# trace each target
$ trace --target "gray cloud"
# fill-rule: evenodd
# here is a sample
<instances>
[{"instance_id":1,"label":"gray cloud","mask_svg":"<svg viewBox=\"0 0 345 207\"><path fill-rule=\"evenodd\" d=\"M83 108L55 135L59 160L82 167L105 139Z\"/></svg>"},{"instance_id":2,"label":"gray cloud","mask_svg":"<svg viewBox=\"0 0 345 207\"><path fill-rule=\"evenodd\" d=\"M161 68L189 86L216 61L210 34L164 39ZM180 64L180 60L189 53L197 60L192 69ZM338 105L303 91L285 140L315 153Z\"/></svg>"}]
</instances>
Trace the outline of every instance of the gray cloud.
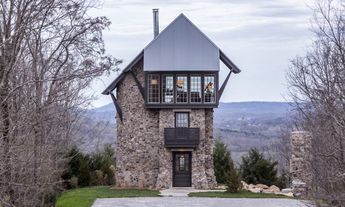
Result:
<instances>
[{"instance_id":1,"label":"gray cloud","mask_svg":"<svg viewBox=\"0 0 345 207\"><path fill-rule=\"evenodd\" d=\"M241 74L231 77L229 86L224 93L224 97L221 101L281 100L286 90L286 82L284 78L284 71L288 67L289 59L303 52L312 35L308 29L311 12L307 7L305 2L310 0L203 0L167 0L163 1L153 0L105 0L103 8L98 11L93 11L94 15L106 15L113 23L108 31L104 31L107 51L115 57L124 59L123 67L147 44L152 40L152 23L151 8L161 8L160 19L161 30L182 12L184 13L207 35L243 70ZM99 82L95 81L91 89L97 96L118 74L111 74L110 77L105 77ZM111 101L108 96L100 96L98 100L94 102L96 106L102 105ZM221 73L221 80L226 76Z\"/></svg>"},{"instance_id":2,"label":"gray cloud","mask_svg":"<svg viewBox=\"0 0 345 207\"><path fill-rule=\"evenodd\" d=\"M272 42L279 41L293 41L297 39L301 39L309 37L310 35L308 28L294 23L286 23L279 22L275 23L267 23L248 26L242 27L236 29L226 30L221 31L218 36L222 38L230 38L240 40L264 41L263 40Z\"/></svg>"}]
</instances>

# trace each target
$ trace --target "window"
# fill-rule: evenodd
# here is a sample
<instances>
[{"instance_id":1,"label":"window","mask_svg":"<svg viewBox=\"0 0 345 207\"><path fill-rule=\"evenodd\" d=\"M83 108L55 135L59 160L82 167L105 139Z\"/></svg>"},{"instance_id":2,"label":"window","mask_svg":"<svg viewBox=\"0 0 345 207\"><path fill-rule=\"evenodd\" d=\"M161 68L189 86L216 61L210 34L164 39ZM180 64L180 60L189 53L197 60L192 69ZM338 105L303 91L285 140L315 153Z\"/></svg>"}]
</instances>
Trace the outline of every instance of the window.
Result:
<instances>
[{"instance_id":1,"label":"window","mask_svg":"<svg viewBox=\"0 0 345 207\"><path fill-rule=\"evenodd\" d=\"M185 171L185 159L184 155L181 155L179 159L179 171Z\"/></svg>"},{"instance_id":2,"label":"window","mask_svg":"<svg viewBox=\"0 0 345 207\"><path fill-rule=\"evenodd\" d=\"M158 74L149 74L148 77L148 102L151 103L159 103L160 101L160 78Z\"/></svg>"},{"instance_id":3,"label":"window","mask_svg":"<svg viewBox=\"0 0 345 207\"><path fill-rule=\"evenodd\" d=\"M190 89L190 102L195 103L201 103L202 99L202 95L201 94L202 90L201 81L201 76L191 76L190 80L191 84Z\"/></svg>"},{"instance_id":4,"label":"window","mask_svg":"<svg viewBox=\"0 0 345 207\"><path fill-rule=\"evenodd\" d=\"M162 78L162 84L163 82L162 89L162 102L165 103L173 103L174 101L174 86L173 81L174 83L173 76L174 75L163 75Z\"/></svg>"},{"instance_id":5,"label":"window","mask_svg":"<svg viewBox=\"0 0 345 207\"><path fill-rule=\"evenodd\" d=\"M161 73L146 73L146 95L146 102L150 108L156 107L160 108L169 107L173 105L194 105L197 107L201 107L201 104L207 104L212 107L217 101L217 82L218 78L217 73L202 73L194 72L188 73L184 72L173 74L173 72ZM158 106L161 102L162 106Z\"/></svg>"},{"instance_id":6,"label":"window","mask_svg":"<svg viewBox=\"0 0 345 207\"><path fill-rule=\"evenodd\" d=\"M185 76L176 76L176 103L187 103L188 101L188 87L187 76L183 75Z\"/></svg>"},{"instance_id":7,"label":"window","mask_svg":"<svg viewBox=\"0 0 345 207\"><path fill-rule=\"evenodd\" d=\"M187 112L179 112L175 114L175 127L178 128L188 128L189 126L189 113Z\"/></svg>"},{"instance_id":8,"label":"window","mask_svg":"<svg viewBox=\"0 0 345 207\"><path fill-rule=\"evenodd\" d=\"M204 102L207 103L214 103L216 102L215 97L215 80L214 76L206 75L204 78Z\"/></svg>"}]
</instances>

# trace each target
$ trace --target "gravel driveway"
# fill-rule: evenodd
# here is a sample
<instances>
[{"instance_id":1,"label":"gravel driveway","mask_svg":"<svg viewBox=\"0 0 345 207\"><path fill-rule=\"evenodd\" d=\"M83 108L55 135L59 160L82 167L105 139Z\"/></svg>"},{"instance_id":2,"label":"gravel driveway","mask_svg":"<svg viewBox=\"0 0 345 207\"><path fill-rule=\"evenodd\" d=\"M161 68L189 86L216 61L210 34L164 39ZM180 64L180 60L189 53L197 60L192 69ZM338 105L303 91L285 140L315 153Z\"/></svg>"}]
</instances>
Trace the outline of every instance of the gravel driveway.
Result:
<instances>
[{"instance_id":1,"label":"gravel driveway","mask_svg":"<svg viewBox=\"0 0 345 207\"><path fill-rule=\"evenodd\" d=\"M185 197L164 197L156 198L158 197L146 198L115 198L97 199L92 207L305 207L307 206L300 201L292 199L260 199L232 198L207 198Z\"/></svg>"}]
</instances>

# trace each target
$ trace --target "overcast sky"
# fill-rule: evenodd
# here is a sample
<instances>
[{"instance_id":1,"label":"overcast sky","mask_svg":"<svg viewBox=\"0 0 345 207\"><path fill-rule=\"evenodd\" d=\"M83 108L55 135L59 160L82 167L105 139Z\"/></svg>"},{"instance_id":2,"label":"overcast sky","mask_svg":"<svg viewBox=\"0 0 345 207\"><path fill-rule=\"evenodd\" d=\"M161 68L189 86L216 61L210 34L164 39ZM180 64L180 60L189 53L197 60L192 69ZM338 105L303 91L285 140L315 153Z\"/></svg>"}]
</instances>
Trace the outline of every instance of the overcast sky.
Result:
<instances>
[{"instance_id":1,"label":"overcast sky","mask_svg":"<svg viewBox=\"0 0 345 207\"><path fill-rule=\"evenodd\" d=\"M302 55L313 38L310 28L310 21L312 13L309 7L313 3L308 0L199 0L166 0L162 1L150 0L105 0L101 8L92 11L92 15L107 16L113 24L103 33L107 51L111 55L124 61L120 68L124 68L153 38L152 8L159 8L160 32L182 12L211 39L218 47L222 49L233 62L243 71L239 74L232 75L221 99L222 102L254 101L285 101L287 97L287 86L285 75L288 69L290 60L297 55ZM93 83L89 91L98 98L92 104L96 107L111 103L110 96L99 95L118 74L113 73L108 77L103 77ZM225 77L228 71L222 65L221 70L221 82Z\"/></svg>"}]
</instances>

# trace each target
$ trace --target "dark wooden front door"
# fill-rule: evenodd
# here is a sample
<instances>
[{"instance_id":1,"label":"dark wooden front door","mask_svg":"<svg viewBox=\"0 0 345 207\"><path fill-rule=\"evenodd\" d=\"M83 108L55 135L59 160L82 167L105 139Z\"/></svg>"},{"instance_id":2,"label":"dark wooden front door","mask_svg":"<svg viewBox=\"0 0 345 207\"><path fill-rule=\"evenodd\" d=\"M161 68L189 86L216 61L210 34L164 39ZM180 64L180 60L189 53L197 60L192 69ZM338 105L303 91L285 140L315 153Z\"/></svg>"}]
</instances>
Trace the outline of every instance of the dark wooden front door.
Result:
<instances>
[{"instance_id":1,"label":"dark wooden front door","mask_svg":"<svg viewBox=\"0 0 345 207\"><path fill-rule=\"evenodd\" d=\"M173 187L191 187L191 152L173 152Z\"/></svg>"}]
</instances>

